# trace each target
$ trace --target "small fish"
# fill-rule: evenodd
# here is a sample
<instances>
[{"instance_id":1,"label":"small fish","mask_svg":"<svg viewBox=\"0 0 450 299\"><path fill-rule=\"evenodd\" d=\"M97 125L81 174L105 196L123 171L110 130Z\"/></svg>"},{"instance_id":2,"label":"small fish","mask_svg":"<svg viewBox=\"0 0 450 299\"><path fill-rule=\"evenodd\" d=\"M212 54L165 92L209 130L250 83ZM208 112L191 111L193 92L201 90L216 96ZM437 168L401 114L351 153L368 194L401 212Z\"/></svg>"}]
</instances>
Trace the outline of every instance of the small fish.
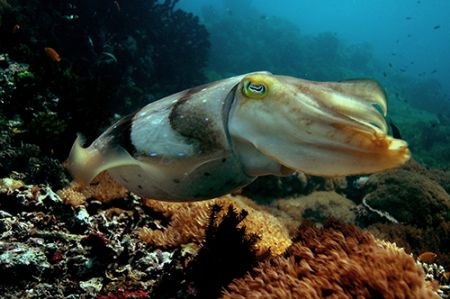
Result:
<instances>
[{"instance_id":1,"label":"small fish","mask_svg":"<svg viewBox=\"0 0 450 299\"><path fill-rule=\"evenodd\" d=\"M401 138L400 130L398 128L393 122L392 119L389 119L389 124L391 128L392 134L393 137L396 138Z\"/></svg>"},{"instance_id":2,"label":"small fish","mask_svg":"<svg viewBox=\"0 0 450 299\"><path fill-rule=\"evenodd\" d=\"M437 258L437 254L436 254L432 252L425 252L421 254L416 258L419 260L419 261L424 263L431 264L435 263L435 262Z\"/></svg>"},{"instance_id":3,"label":"small fish","mask_svg":"<svg viewBox=\"0 0 450 299\"><path fill-rule=\"evenodd\" d=\"M416 63L413 61L411 61L410 64L413 65Z\"/></svg>"},{"instance_id":4,"label":"small fish","mask_svg":"<svg viewBox=\"0 0 450 299\"><path fill-rule=\"evenodd\" d=\"M439 25L437 25L433 27L433 30L436 30L440 28L442 26Z\"/></svg>"},{"instance_id":5,"label":"small fish","mask_svg":"<svg viewBox=\"0 0 450 299\"><path fill-rule=\"evenodd\" d=\"M406 70L402 68L401 67L400 72L406 72Z\"/></svg>"},{"instance_id":6,"label":"small fish","mask_svg":"<svg viewBox=\"0 0 450 299\"><path fill-rule=\"evenodd\" d=\"M94 43L91 37L89 35L88 38L88 45L93 48L94 47Z\"/></svg>"},{"instance_id":7,"label":"small fish","mask_svg":"<svg viewBox=\"0 0 450 299\"><path fill-rule=\"evenodd\" d=\"M21 27L19 24L15 24L12 29L11 32L12 34L16 34L17 33L20 31Z\"/></svg>"},{"instance_id":8,"label":"small fish","mask_svg":"<svg viewBox=\"0 0 450 299\"><path fill-rule=\"evenodd\" d=\"M413 36L410 34L408 34L407 37L410 38Z\"/></svg>"},{"instance_id":9,"label":"small fish","mask_svg":"<svg viewBox=\"0 0 450 299\"><path fill-rule=\"evenodd\" d=\"M411 20L412 18L408 16L409 17L404 18L407 20Z\"/></svg>"},{"instance_id":10,"label":"small fish","mask_svg":"<svg viewBox=\"0 0 450 299\"><path fill-rule=\"evenodd\" d=\"M391 53L392 56L396 56L397 54L394 52Z\"/></svg>"},{"instance_id":11,"label":"small fish","mask_svg":"<svg viewBox=\"0 0 450 299\"><path fill-rule=\"evenodd\" d=\"M390 63L388 64L391 69L393 67L392 63Z\"/></svg>"},{"instance_id":12,"label":"small fish","mask_svg":"<svg viewBox=\"0 0 450 299\"><path fill-rule=\"evenodd\" d=\"M387 76L386 72L383 72L383 76L386 77L387 77Z\"/></svg>"},{"instance_id":13,"label":"small fish","mask_svg":"<svg viewBox=\"0 0 450 299\"><path fill-rule=\"evenodd\" d=\"M63 18L69 21L76 20L80 17L77 15L66 15L64 16L63 17Z\"/></svg>"},{"instance_id":14,"label":"small fish","mask_svg":"<svg viewBox=\"0 0 450 299\"><path fill-rule=\"evenodd\" d=\"M433 74L437 72L437 70L435 69L430 73Z\"/></svg>"},{"instance_id":15,"label":"small fish","mask_svg":"<svg viewBox=\"0 0 450 299\"><path fill-rule=\"evenodd\" d=\"M44 48L44 49L49 58L53 60L55 62L59 62L61 61L61 57L60 56L56 50L50 47L49 47Z\"/></svg>"},{"instance_id":16,"label":"small fish","mask_svg":"<svg viewBox=\"0 0 450 299\"><path fill-rule=\"evenodd\" d=\"M117 59L114 54L107 52L102 52L102 54L110 58L113 62L117 62Z\"/></svg>"}]
</instances>

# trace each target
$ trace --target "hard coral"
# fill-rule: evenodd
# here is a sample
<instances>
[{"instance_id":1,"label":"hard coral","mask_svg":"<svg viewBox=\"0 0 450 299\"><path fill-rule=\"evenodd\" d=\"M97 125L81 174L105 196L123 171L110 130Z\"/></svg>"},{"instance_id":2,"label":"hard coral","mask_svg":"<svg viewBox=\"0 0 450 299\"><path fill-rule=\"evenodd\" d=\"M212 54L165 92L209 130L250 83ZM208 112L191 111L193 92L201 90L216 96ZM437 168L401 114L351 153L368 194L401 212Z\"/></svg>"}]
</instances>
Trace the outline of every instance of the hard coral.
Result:
<instances>
[{"instance_id":1,"label":"hard coral","mask_svg":"<svg viewBox=\"0 0 450 299\"><path fill-rule=\"evenodd\" d=\"M413 225L419 227L426 227L435 226L443 221L450 220L450 196L439 184L423 175L415 172L402 169L398 169L372 175L369 179L366 185L366 191L365 202L372 208L379 211L386 212L400 223Z\"/></svg>"},{"instance_id":2,"label":"hard coral","mask_svg":"<svg viewBox=\"0 0 450 299\"><path fill-rule=\"evenodd\" d=\"M356 205L348 199L334 192L318 191L306 196L299 197L288 199L281 199L276 201L272 205L285 212L292 218L300 223L304 220L308 220L319 223L324 222L327 218L332 217L336 218L346 223L354 223L355 215L352 210Z\"/></svg>"},{"instance_id":3,"label":"hard coral","mask_svg":"<svg viewBox=\"0 0 450 299\"><path fill-rule=\"evenodd\" d=\"M0 141L0 177L14 176L15 179L20 179L29 184L48 184L57 189L69 184L63 167L59 161L49 156L45 156L37 146L29 144L22 144L14 145L8 142L8 140Z\"/></svg>"},{"instance_id":4,"label":"hard coral","mask_svg":"<svg viewBox=\"0 0 450 299\"><path fill-rule=\"evenodd\" d=\"M141 238L146 242L158 246L163 246L176 247L191 242L198 243L202 243L209 220L210 210L213 205L232 206L237 210L247 210L248 216L238 225L247 227L247 232L257 234L260 238L256 245L257 250L261 253L270 248L272 254L281 254L291 243L286 228L280 223L278 219L261 209L255 204L243 197L224 196L212 200L206 201L183 203L173 203L157 201L149 199L145 199L145 204L155 213L160 213L168 223L167 227L157 230L153 230L149 228L143 229L140 233ZM221 219L226 213L220 212L217 217Z\"/></svg>"},{"instance_id":5,"label":"hard coral","mask_svg":"<svg viewBox=\"0 0 450 299\"><path fill-rule=\"evenodd\" d=\"M439 298L425 283L424 274L412 258L394 246L387 246L378 241L371 235L353 226L330 221L321 229L308 224L302 224L293 243L282 256L275 257L262 263L254 269L254 274L246 274L243 278L233 281L224 291L222 298L370 298Z\"/></svg>"}]
</instances>

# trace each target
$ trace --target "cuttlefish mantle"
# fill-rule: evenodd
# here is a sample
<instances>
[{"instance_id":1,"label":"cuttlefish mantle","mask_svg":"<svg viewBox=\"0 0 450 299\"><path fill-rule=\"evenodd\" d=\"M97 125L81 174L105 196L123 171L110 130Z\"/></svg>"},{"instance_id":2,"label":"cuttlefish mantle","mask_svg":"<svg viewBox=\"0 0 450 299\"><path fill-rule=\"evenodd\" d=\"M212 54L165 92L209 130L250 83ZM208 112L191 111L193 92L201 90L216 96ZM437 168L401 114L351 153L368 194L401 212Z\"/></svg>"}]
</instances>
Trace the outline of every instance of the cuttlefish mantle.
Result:
<instances>
[{"instance_id":1,"label":"cuttlefish mantle","mask_svg":"<svg viewBox=\"0 0 450 299\"><path fill-rule=\"evenodd\" d=\"M87 183L105 169L114 178L130 190L142 196L163 200L182 201L207 199L222 195L243 187L261 175L286 175L296 171L319 176L340 176L372 173L400 166L410 158L407 142L388 136L386 120L387 104L384 92L377 82L369 80L358 80L335 82L315 82L284 76L273 75L267 72L256 72L229 78L183 91L149 104L135 113L124 118L108 129L87 148L83 148L78 138L69 155L68 167L75 179Z\"/></svg>"}]
</instances>

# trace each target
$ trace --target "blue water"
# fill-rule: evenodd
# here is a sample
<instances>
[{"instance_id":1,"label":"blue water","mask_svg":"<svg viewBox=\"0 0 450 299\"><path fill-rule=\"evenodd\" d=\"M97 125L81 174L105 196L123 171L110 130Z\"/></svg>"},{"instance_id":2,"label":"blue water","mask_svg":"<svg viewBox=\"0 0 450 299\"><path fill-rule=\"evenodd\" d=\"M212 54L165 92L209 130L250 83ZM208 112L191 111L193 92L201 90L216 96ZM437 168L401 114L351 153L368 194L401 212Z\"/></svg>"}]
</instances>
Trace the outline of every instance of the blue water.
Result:
<instances>
[{"instance_id":1,"label":"blue water","mask_svg":"<svg viewBox=\"0 0 450 299\"><path fill-rule=\"evenodd\" d=\"M198 15L202 16L202 7L212 6L223 15L245 18L249 16L261 15L261 22L268 21L275 16L285 19L296 25L303 34L316 35L323 32L330 32L335 33L339 40L351 44L368 43L374 55L380 62L380 68L386 68L386 72L397 72L407 76L412 80L434 79L438 81L446 95L450 94L450 0L368 0L364 1L348 0L277 0L230 0L226 1L194 0L181 0L179 6ZM240 28L244 31L252 28Z\"/></svg>"}]
</instances>

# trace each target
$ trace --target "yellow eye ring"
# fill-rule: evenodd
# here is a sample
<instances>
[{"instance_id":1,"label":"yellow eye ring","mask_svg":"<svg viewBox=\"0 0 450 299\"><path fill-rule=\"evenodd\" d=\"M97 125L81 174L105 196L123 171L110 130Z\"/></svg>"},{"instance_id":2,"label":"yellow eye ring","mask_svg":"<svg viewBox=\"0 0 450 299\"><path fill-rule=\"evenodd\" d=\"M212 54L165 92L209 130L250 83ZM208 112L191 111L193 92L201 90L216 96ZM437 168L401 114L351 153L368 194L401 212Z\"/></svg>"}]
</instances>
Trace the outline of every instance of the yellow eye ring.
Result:
<instances>
[{"instance_id":1,"label":"yellow eye ring","mask_svg":"<svg viewBox=\"0 0 450 299\"><path fill-rule=\"evenodd\" d=\"M260 99L264 98L267 94L268 93L268 89L266 85L260 82L253 82L249 80L247 80L243 82L243 89L242 91L245 96L252 98Z\"/></svg>"}]
</instances>

